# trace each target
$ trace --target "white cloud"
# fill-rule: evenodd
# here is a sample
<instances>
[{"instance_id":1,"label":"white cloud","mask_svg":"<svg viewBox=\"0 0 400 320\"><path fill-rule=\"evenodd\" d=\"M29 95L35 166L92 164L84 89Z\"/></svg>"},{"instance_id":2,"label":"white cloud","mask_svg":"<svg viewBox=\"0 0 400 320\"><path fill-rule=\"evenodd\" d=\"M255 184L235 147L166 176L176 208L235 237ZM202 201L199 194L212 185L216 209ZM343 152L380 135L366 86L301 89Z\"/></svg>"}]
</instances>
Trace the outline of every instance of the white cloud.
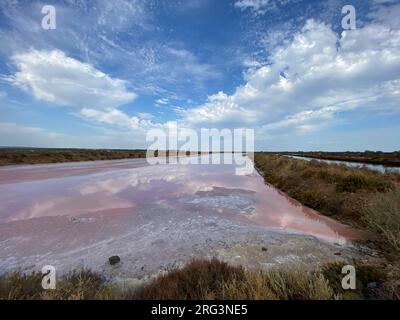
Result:
<instances>
[{"instance_id":1,"label":"white cloud","mask_svg":"<svg viewBox=\"0 0 400 320\"><path fill-rule=\"evenodd\" d=\"M376 10L368 14L368 18L369 17L382 24L388 25L389 26L393 28L400 28L400 18L399 20L400 12L400 4L395 4L397 5L385 6L378 6ZM395 1L384 1L388 3L394 2ZM383 0L379 0L382 1L383 3Z\"/></svg>"},{"instance_id":2,"label":"white cloud","mask_svg":"<svg viewBox=\"0 0 400 320\"><path fill-rule=\"evenodd\" d=\"M95 66L107 66L112 68L114 74L121 78L128 80L133 91L141 95L171 95L176 93L188 99L188 85L192 85L191 90L197 90L203 94L206 81L221 75L218 71L219 64L208 65L208 61L187 50L188 54L184 58L179 58L168 49L173 48L180 50L185 47L184 43L168 35L173 30L160 25L159 16L160 10L166 10L171 11L180 7L196 7L196 3L202 6L207 5L205 0L181 1L160 4L153 0L94 0L90 1L78 0L57 1L57 31L44 33L40 23L40 11L43 4L39 1L20 1L13 5L8 5L4 1L0 1L0 11L5 22L0 26L0 58L7 58L17 52L27 52L33 44L36 49L44 49L49 50L57 48L65 52L73 52L75 58L89 63Z\"/></svg>"},{"instance_id":3,"label":"white cloud","mask_svg":"<svg viewBox=\"0 0 400 320\"><path fill-rule=\"evenodd\" d=\"M173 67L168 71L172 73L175 68L178 68L180 71L199 79L205 79L217 77L219 73L215 71L210 65L203 63L199 62L196 56L191 52L185 49L180 49L168 46L165 49L167 54L172 57L172 62L173 60L175 65L176 63L176 67Z\"/></svg>"},{"instance_id":4,"label":"white cloud","mask_svg":"<svg viewBox=\"0 0 400 320\"><path fill-rule=\"evenodd\" d=\"M89 127L90 131L86 134L78 133L68 133L68 134L56 132L39 127L27 126L11 122L0 122L0 146L16 146L53 147L76 148L107 148L111 149L138 148L146 148L145 137L145 130L120 128L117 130L114 128L110 129L102 127Z\"/></svg>"},{"instance_id":5,"label":"white cloud","mask_svg":"<svg viewBox=\"0 0 400 320\"><path fill-rule=\"evenodd\" d=\"M252 12L257 15L262 15L269 11L277 9L277 4L284 5L294 0L236 0L234 4L234 6L242 11L249 10Z\"/></svg>"},{"instance_id":6,"label":"white cloud","mask_svg":"<svg viewBox=\"0 0 400 320\"><path fill-rule=\"evenodd\" d=\"M359 29L344 33L339 37L328 25L310 19L301 30L295 34L291 42L275 49L269 58L270 64L257 68L252 68L245 76L246 83L238 87L232 96L221 92L208 98L208 102L184 113L184 121L193 125L228 127L242 125L277 132L279 128L286 130L293 128L302 131L309 131L334 122L335 118L338 113L359 108L375 108L379 111L389 110L399 112L400 90L400 31L381 24L371 24Z\"/></svg>"},{"instance_id":7,"label":"white cloud","mask_svg":"<svg viewBox=\"0 0 400 320\"><path fill-rule=\"evenodd\" d=\"M59 50L45 51L31 50L31 51L14 55L12 60L18 70L14 75L8 77L8 80L14 85L25 90L31 94L37 99L53 103L57 105L82 108L104 109L121 105L131 102L135 99L136 94L128 91L125 81L111 77L91 65L66 56L65 53Z\"/></svg>"},{"instance_id":8,"label":"white cloud","mask_svg":"<svg viewBox=\"0 0 400 320\"><path fill-rule=\"evenodd\" d=\"M78 115L88 119L97 122L97 123L110 125L112 127L110 132L112 136L118 132L122 133L123 131L128 136L135 136L136 138L140 137L144 140L145 138L146 130L151 128L159 127L163 125L160 123L153 123L152 120L154 118L153 114L140 112L135 116L130 116L124 112L115 108L111 108L106 110L99 110L87 108L83 108Z\"/></svg>"},{"instance_id":9,"label":"white cloud","mask_svg":"<svg viewBox=\"0 0 400 320\"><path fill-rule=\"evenodd\" d=\"M223 92L219 92L216 94L208 97L208 102L197 108L186 110L182 110L181 112L184 116L186 121L194 125L201 125L206 126L210 125L227 124L234 125L239 123L242 124L246 123L250 124L254 123L256 114L253 111L239 105L235 101L235 96L229 96Z\"/></svg>"},{"instance_id":10,"label":"white cloud","mask_svg":"<svg viewBox=\"0 0 400 320\"><path fill-rule=\"evenodd\" d=\"M156 104L161 105L167 105L169 102L169 100L165 98L161 98L156 100Z\"/></svg>"},{"instance_id":11,"label":"white cloud","mask_svg":"<svg viewBox=\"0 0 400 320\"><path fill-rule=\"evenodd\" d=\"M14 123L9 122L3 123L5 122L1 123L0 124L0 134L4 134L8 132L19 133L38 133L49 134L49 136L55 136L55 133L51 133L44 129L36 127L22 126L18 125Z\"/></svg>"},{"instance_id":12,"label":"white cloud","mask_svg":"<svg viewBox=\"0 0 400 320\"><path fill-rule=\"evenodd\" d=\"M79 108L79 114L87 119L122 128L137 129L140 123L139 118L130 116L118 109L119 106L133 101L136 97L135 93L128 91L125 81L111 77L91 65L66 56L61 50L44 51L32 50L26 53L16 54L11 58L18 70L15 74L5 78L12 84L26 91L39 100L50 102L56 105Z\"/></svg>"},{"instance_id":13,"label":"white cloud","mask_svg":"<svg viewBox=\"0 0 400 320\"><path fill-rule=\"evenodd\" d=\"M171 1L171 5L175 7L174 8L175 10L180 12L185 13L188 11L190 11L198 9L207 4L208 1L206 0L187 0L183 1Z\"/></svg>"},{"instance_id":14,"label":"white cloud","mask_svg":"<svg viewBox=\"0 0 400 320\"><path fill-rule=\"evenodd\" d=\"M394 3L398 0L373 0L371 1L375 4L387 4Z\"/></svg>"},{"instance_id":15,"label":"white cloud","mask_svg":"<svg viewBox=\"0 0 400 320\"><path fill-rule=\"evenodd\" d=\"M125 113L117 109L110 109L105 111L101 110L91 109L87 108L83 108L80 112L80 114L87 118L94 120L98 122L116 126L134 129L137 129L139 126L139 118L135 117L130 117Z\"/></svg>"},{"instance_id":16,"label":"white cloud","mask_svg":"<svg viewBox=\"0 0 400 320\"><path fill-rule=\"evenodd\" d=\"M266 8L272 4L269 0L237 0L234 4L235 7L240 9L243 11L247 9L249 9L257 13L258 14L263 14L268 9Z\"/></svg>"},{"instance_id":17,"label":"white cloud","mask_svg":"<svg viewBox=\"0 0 400 320\"><path fill-rule=\"evenodd\" d=\"M27 126L19 125L15 123L11 122L4 122L0 124L0 146L29 146L34 145L41 146L45 146L49 147L54 146L61 140L65 138L65 135L47 130L42 128L36 127Z\"/></svg>"},{"instance_id":18,"label":"white cloud","mask_svg":"<svg viewBox=\"0 0 400 320\"><path fill-rule=\"evenodd\" d=\"M150 113L143 112L139 112L141 113L138 113L139 118L145 120L150 120L154 118L154 115Z\"/></svg>"}]
</instances>

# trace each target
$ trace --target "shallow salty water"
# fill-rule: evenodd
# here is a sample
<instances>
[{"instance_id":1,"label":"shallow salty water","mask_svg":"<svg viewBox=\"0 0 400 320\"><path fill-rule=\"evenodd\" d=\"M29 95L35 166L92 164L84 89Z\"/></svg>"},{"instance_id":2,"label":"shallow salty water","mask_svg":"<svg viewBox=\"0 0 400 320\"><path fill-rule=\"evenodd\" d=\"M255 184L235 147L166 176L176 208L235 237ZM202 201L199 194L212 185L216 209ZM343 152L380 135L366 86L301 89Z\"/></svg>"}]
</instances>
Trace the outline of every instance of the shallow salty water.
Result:
<instances>
[{"instance_id":1,"label":"shallow salty water","mask_svg":"<svg viewBox=\"0 0 400 320\"><path fill-rule=\"evenodd\" d=\"M293 156L289 155L288 157L294 158L297 159L309 161L313 160L320 161L330 164L343 164L349 167L358 168L366 168L383 173L387 172L394 173L400 173L400 167L396 167L380 165L376 164L371 164L359 162L352 162L341 160L336 160L320 159L307 157L299 156Z\"/></svg>"},{"instance_id":2,"label":"shallow salty water","mask_svg":"<svg viewBox=\"0 0 400 320\"><path fill-rule=\"evenodd\" d=\"M148 165L144 159L103 161L26 166L11 166L0 168L0 271L23 266L27 268L42 263L75 265L79 261L86 264L98 264L117 251L131 257L132 263L142 259L151 261L155 256L160 259L170 257L177 251L190 251L200 243L200 238L214 232L218 237L223 237L225 230L227 239L234 238L227 232L249 234L254 227L262 234L272 231L310 236L332 243L345 243L349 239L357 238L357 234L347 227L302 206L271 186L266 186L263 180L256 172L246 176L235 175L235 165Z\"/></svg>"}]
</instances>

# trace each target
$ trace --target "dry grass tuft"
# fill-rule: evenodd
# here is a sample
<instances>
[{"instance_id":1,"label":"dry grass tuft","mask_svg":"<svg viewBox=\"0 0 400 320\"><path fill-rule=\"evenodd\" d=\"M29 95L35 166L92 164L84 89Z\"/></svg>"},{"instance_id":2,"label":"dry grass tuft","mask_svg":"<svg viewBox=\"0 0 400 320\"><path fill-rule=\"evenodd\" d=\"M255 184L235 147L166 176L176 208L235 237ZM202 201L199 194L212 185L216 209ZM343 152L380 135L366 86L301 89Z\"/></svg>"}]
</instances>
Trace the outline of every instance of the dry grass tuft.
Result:
<instances>
[{"instance_id":1,"label":"dry grass tuft","mask_svg":"<svg viewBox=\"0 0 400 320\"><path fill-rule=\"evenodd\" d=\"M381 267L361 264L356 265L357 275L357 290L345 291L341 288L341 272L342 264L336 263L327 265L320 270L308 271L304 266L275 268L265 271L247 271L240 267L231 266L216 259L210 260L194 260L183 268L172 271L155 279L139 290L131 288L130 290L107 283L101 276L88 270L77 271L57 281L57 289L44 291L41 286L42 274L35 273L28 275L16 272L0 278L0 299L23 300L97 300L130 299L167 300L177 299L182 300L192 299L205 300L225 299L232 300L318 300L341 299L400 299L400 282L396 280L400 278L400 269L391 268L387 269ZM370 283L379 284L378 288L371 288Z\"/></svg>"},{"instance_id":2,"label":"dry grass tuft","mask_svg":"<svg viewBox=\"0 0 400 320\"><path fill-rule=\"evenodd\" d=\"M216 259L210 261L204 260L195 260L191 262L183 268L172 271L165 275L160 276L148 285L142 292L141 298L152 300L157 299L166 300L179 299L177 300L198 299L202 300L219 299L225 299L224 288L224 284L235 279L238 281L244 281L245 273L242 267L234 267L227 264Z\"/></svg>"},{"instance_id":3,"label":"dry grass tuft","mask_svg":"<svg viewBox=\"0 0 400 320\"><path fill-rule=\"evenodd\" d=\"M8 148L6 149L0 149L0 165L27 164L59 163L68 162L102 160L110 160L134 158L143 158L147 155L145 150L101 150L79 149L16 149Z\"/></svg>"},{"instance_id":4,"label":"dry grass tuft","mask_svg":"<svg viewBox=\"0 0 400 320\"><path fill-rule=\"evenodd\" d=\"M25 274L20 272L14 272L0 278L0 299L11 300L84 300L121 299L122 296L116 288L106 284L103 278L99 275L89 270L82 270L71 273L64 278L57 280L56 290L43 290L41 285L42 275L38 273Z\"/></svg>"},{"instance_id":5,"label":"dry grass tuft","mask_svg":"<svg viewBox=\"0 0 400 320\"><path fill-rule=\"evenodd\" d=\"M0 300L36 300L41 298L42 288L41 286L42 276L40 273L34 273L27 275L20 272L16 271L0 278Z\"/></svg>"},{"instance_id":6,"label":"dry grass tuft","mask_svg":"<svg viewBox=\"0 0 400 320\"><path fill-rule=\"evenodd\" d=\"M278 269L272 269L268 271L246 272L245 279L241 281L235 280L225 283L225 299L269 300L327 300L335 298L334 292L329 286L327 281L320 272L309 272L304 268L300 267L295 269L286 267Z\"/></svg>"},{"instance_id":7,"label":"dry grass tuft","mask_svg":"<svg viewBox=\"0 0 400 320\"><path fill-rule=\"evenodd\" d=\"M214 259L210 261L204 260L195 260L182 269L173 271L156 279L146 287L142 294L142 298L152 300L193 299L208 300L217 299L240 300L261 300L294 299L298 300L319 299L334 299L334 292L329 286L327 281L320 272L309 272L303 267L274 269L267 271L246 271L240 267L232 267L221 261Z\"/></svg>"},{"instance_id":8,"label":"dry grass tuft","mask_svg":"<svg viewBox=\"0 0 400 320\"><path fill-rule=\"evenodd\" d=\"M398 252L400 252L400 189L398 188L387 193L379 194L374 197L363 215L363 220L368 230L379 236L381 240L389 244L392 248Z\"/></svg>"},{"instance_id":9,"label":"dry grass tuft","mask_svg":"<svg viewBox=\"0 0 400 320\"><path fill-rule=\"evenodd\" d=\"M305 161L284 156L264 153L255 153L255 164L257 168L264 177L265 181L272 184L300 202L324 214L359 227L365 224L363 217L371 202L376 201L376 195L392 194L398 185L400 175L395 173L385 174L377 172L364 168L351 168L344 165L329 164L318 161ZM390 207L386 206L385 210Z\"/></svg>"}]
</instances>

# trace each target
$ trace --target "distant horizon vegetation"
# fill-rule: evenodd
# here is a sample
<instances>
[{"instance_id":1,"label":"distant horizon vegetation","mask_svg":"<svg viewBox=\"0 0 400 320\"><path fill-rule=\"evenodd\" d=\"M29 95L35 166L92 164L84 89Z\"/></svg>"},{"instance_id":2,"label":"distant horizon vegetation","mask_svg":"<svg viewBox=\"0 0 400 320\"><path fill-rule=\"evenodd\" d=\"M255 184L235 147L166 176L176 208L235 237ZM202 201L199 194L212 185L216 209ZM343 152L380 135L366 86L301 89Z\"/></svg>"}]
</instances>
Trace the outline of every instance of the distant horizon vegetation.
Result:
<instances>
[{"instance_id":1,"label":"distant horizon vegetation","mask_svg":"<svg viewBox=\"0 0 400 320\"><path fill-rule=\"evenodd\" d=\"M93 148L87 147L83 148L71 147L43 147L21 146L0 146L0 149L5 149L24 150L28 149L37 150L99 150L122 151L145 151L148 149L138 148ZM296 153L300 152L313 153L319 153L317 152L326 153L400 153L400 146L399 149L390 151L376 150L338 150L334 151L330 150L303 150L299 149L295 150L255 150L254 152L280 153ZM198 150L197 151L193 150L192 152L207 152ZM162 151L172 151L167 149ZM222 153L225 151L218 151Z\"/></svg>"},{"instance_id":2,"label":"distant horizon vegetation","mask_svg":"<svg viewBox=\"0 0 400 320\"><path fill-rule=\"evenodd\" d=\"M69 148L46 148L24 147L0 147L0 165L29 164L39 164L83 161L106 160L113 160L145 158L148 154L146 149L91 149ZM391 167L400 167L400 151L386 152L365 150L367 151L344 151L340 152L318 151L255 151L254 154L276 154L305 157L314 159L342 161L357 163L361 163ZM155 157L163 156L170 157L171 153L178 156L178 152L185 152L182 150L153 150ZM225 153L228 151L194 151L186 150L186 156L201 154ZM240 153L247 154L250 152L242 151L229 151L229 153Z\"/></svg>"}]
</instances>

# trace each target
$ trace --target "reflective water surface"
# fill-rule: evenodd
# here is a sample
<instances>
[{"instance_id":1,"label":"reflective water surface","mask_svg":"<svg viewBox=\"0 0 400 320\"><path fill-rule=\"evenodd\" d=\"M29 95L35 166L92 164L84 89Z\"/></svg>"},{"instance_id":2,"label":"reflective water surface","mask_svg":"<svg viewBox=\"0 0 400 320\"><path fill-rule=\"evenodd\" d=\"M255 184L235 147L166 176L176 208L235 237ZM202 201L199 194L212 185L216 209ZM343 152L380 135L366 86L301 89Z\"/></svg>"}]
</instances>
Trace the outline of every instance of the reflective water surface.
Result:
<instances>
[{"instance_id":1,"label":"reflective water surface","mask_svg":"<svg viewBox=\"0 0 400 320\"><path fill-rule=\"evenodd\" d=\"M375 164L370 164L359 162L352 162L339 160L335 160L319 159L307 157L299 156L290 156L290 155L287 157L309 161L313 160L320 161L330 164L343 164L349 167L359 168L363 168L363 167L376 171L383 173L387 172L400 173L400 167L394 167Z\"/></svg>"},{"instance_id":2,"label":"reflective water surface","mask_svg":"<svg viewBox=\"0 0 400 320\"><path fill-rule=\"evenodd\" d=\"M139 241L144 236L148 235L147 226L162 222L171 227L163 228L162 233L174 233L174 237L180 237L178 227L174 228L174 223L182 221L189 215L197 216L196 228L205 232L209 225L203 217L231 221L241 225L250 225L265 228L265 232L273 228L282 232L312 235L330 242L342 243L358 237L356 233L348 227L321 215L301 205L272 187L264 184L263 180L256 172L247 176L239 176L234 174L235 165L161 165L149 166L143 158L132 160L104 161L26 166L9 166L0 169L0 259L4 267L8 264L17 265L27 257L49 257L55 254L86 250L88 254L96 254L88 249L93 245L107 247L104 241L129 233L135 235ZM134 244L122 241L123 245L128 247ZM156 244L157 234L152 241Z\"/></svg>"}]
</instances>

